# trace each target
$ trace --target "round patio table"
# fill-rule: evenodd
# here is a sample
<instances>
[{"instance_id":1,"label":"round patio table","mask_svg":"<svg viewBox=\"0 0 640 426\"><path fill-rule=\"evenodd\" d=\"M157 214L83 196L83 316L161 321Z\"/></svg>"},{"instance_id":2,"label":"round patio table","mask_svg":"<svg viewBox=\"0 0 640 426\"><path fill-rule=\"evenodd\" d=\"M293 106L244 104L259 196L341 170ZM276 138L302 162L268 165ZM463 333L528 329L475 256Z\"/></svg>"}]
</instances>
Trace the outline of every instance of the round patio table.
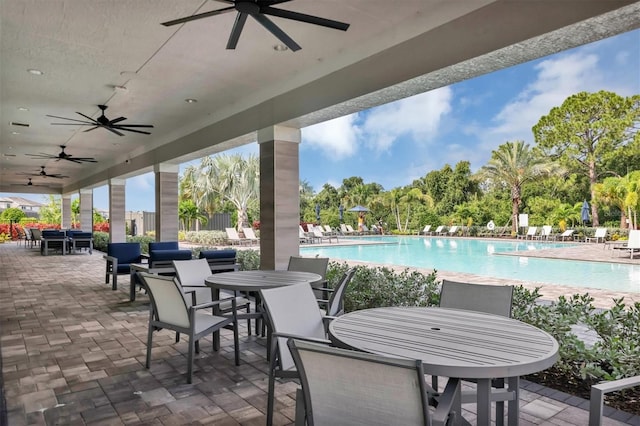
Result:
<instances>
[{"instance_id":1,"label":"round patio table","mask_svg":"<svg viewBox=\"0 0 640 426\"><path fill-rule=\"evenodd\" d=\"M422 360L425 373L433 375L477 380L477 421L479 425L491 424L491 378L507 378L509 390L514 393L514 398L508 402L508 425L517 425L519 420L519 376L534 373L552 366L556 362L559 345L551 335L531 325L506 317L470 311L444 308L387 307L356 311L340 316L329 324L329 334L332 341L340 346L383 355ZM503 419L497 419L496 424L501 424Z\"/></svg>"}]
</instances>

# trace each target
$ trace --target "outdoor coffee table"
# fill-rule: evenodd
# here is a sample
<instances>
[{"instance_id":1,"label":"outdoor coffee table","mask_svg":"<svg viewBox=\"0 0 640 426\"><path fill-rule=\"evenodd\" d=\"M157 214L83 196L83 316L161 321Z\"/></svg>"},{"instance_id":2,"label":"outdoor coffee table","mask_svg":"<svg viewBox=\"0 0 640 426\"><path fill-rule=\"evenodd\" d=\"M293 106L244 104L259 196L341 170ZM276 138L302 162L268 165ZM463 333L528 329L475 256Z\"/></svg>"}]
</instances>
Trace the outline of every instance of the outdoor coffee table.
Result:
<instances>
[{"instance_id":1,"label":"outdoor coffee table","mask_svg":"<svg viewBox=\"0 0 640 426\"><path fill-rule=\"evenodd\" d=\"M256 309L255 313L247 314L242 314L242 318L255 318L259 319L263 318L263 314L259 296L259 290L303 283L312 283L323 279L320 275L314 273L306 272L279 270L252 270L248 271L242 271L226 272L214 274L205 279L205 284L212 288L212 300L219 300L219 291L223 289L236 292L237 291L254 294L256 298ZM214 332L214 348L219 348L219 332Z\"/></svg>"},{"instance_id":2,"label":"outdoor coffee table","mask_svg":"<svg viewBox=\"0 0 640 426\"><path fill-rule=\"evenodd\" d=\"M510 318L470 311L444 308L423 308L389 307L355 311L339 317L329 324L329 334L332 341L340 346L383 355L422 360L425 373L445 377L477 380L477 425L491 424L491 378L507 378L509 390L514 392L515 398L508 402L508 425L517 425L519 420L519 376L530 374L549 368L556 362L559 347L557 341L549 334L535 327Z\"/></svg>"}]
</instances>

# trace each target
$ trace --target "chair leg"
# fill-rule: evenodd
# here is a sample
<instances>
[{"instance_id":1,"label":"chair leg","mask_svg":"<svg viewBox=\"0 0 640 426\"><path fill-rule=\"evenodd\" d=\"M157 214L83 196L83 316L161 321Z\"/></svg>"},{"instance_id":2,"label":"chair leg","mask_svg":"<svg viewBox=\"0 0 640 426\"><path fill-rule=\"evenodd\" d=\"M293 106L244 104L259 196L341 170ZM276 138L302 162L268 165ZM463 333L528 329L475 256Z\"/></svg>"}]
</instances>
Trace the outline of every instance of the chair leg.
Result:
<instances>
[{"instance_id":1,"label":"chair leg","mask_svg":"<svg viewBox=\"0 0 640 426\"><path fill-rule=\"evenodd\" d=\"M180 340L180 333L178 332L176 332L175 343L178 343Z\"/></svg>"},{"instance_id":2,"label":"chair leg","mask_svg":"<svg viewBox=\"0 0 640 426\"><path fill-rule=\"evenodd\" d=\"M235 361L235 365L238 366L240 365L239 350L239 341L238 324L238 320L239 319L235 318L233 323L234 343Z\"/></svg>"},{"instance_id":3,"label":"chair leg","mask_svg":"<svg viewBox=\"0 0 640 426\"><path fill-rule=\"evenodd\" d=\"M272 349L268 353L270 354L269 373L268 394L267 417L267 426L273 426L273 421L275 398L274 391L275 393L275 372L276 364L275 360L276 356L276 347L277 343L275 338L271 345L267 345Z\"/></svg>"},{"instance_id":4,"label":"chair leg","mask_svg":"<svg viewBox=\"0 0 640 426\"><path fill-rule=\"evenodd\" d=\"M195 353L199 353L200 351L199 344L199 340L195 340L194 346L195 350ZM194 339L189 339L192 340Z\"/></svg>"},{"instance_id":5,"label":"chair leg","mask_svg":"<svg viewBox=\"0 0 640 426\"><path fill-rule=\"evenodd\" d=\"M148 369L150 368L151 358L152 339L153 331L154 326L153 328L150 321L149 325L147 343L146 364L146 368Z\"/></svg>"},{"instance_id":6,"label":"chair leg","mask_svg":"<svg viewBox=\"0 0 640 426\"><path fill-rule=\"evenodd\" d=\"M194 339L194 335L192 333L189 337L188 360L187 381L188 385L192 383L193 365L193 356L195 347L197 344L197 340Z\"/></svg>"},{"instance_id":7,"label":"chair leg","mask_svg":"<svg viewBox=\"0 0 640 426\"><path fill-rule=\"evenodd\" d=\"M252 333L251 328L251 319L249 318L247 318L247 322L248 334L250 337ZM250 306L251 305L247 304L246 309L246 313L249 314L250 314Z\"/></svg>"},{"instance_id":8,"label":"chair leg","mask_svg":"<svg viewBox=\"0 0 640 426\"><path fill-rule=\"evenodd\" d=\"M295 417L294 426L305 426L306 422L306 410L304 402L304 397L302 389L298 388L296 392L296 404Z\"/></svg>"}]
</instances>

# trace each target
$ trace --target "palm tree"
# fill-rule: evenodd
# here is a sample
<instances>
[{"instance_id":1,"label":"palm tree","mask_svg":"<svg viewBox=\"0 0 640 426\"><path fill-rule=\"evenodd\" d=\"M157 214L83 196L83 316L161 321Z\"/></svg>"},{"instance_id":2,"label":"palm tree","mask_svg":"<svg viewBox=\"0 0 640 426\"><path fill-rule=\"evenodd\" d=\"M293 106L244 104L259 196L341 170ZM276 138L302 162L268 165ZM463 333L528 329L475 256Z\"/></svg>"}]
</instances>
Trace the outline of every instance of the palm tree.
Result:
<instances>
[{"instance_id":1,"label":"palm tree","mask_svg":"<svg viewBox=\"0 0 640 426\"><path fill-rule=\"evenodd\" d=\"M259 161L255 155L251 155L246 159L239 154L233 155L220 155L213 157L206 157L202 160L201 167L203 173L198 182L197 187L204 198L210 200L215 199L217 194L235 206L238 219L237 228L240 229L247 226L249 221L247 211L251 204L259 202Z\"/></svg>"},{"instance_id":2,"label":"palm tree","mask_svg":"<svg viewBox=\"0 0 640 426\"><path fill-rule=\"evenodd\" d=\"M208 219L199 209L194 202L190 199L186 200L180 201L179 206L178 215L182 225L183 231L188 231L193 221L197 221L196 226L198 223L207 224Z\"/></svg>"},{"instance_id":3,"label":"palm tree","mask_svg":"<svg viewBox=\"0 0 640 426\"><path fill-rule=\"evenodd\" d=\"M535 154L524 141L509 141L499 146L497 150L492 151L492 156L487 165L483 166L478 173L481 177L493 181L494 184L503 184L510 188L512 205L512 216L514 219L512 225L512 231L517 233L517 220L523 184L545 175L558 174L563 171L554 163L549 163L543 158Z\"/></svg>"}]
</instances>

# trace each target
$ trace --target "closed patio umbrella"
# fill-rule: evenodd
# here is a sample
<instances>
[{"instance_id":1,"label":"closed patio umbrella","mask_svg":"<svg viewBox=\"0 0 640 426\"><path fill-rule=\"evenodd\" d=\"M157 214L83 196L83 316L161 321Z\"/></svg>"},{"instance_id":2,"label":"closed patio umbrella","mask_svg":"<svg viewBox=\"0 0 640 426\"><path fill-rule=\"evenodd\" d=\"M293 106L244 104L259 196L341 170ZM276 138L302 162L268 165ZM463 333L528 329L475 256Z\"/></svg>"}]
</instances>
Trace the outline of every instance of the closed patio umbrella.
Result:
<instances>
[{"instance_id":1,"label":"closed patio umbrella","mask_svg":"<svg viewBox=\"0 0 640 426\"><path fill-rule=\"evenodd\" d=\"M371 211L369 209L365 207L360 205L356 205L356 206L350 209L349 210L349 211L354 212L367 212Z\"/></svg>"},{"instance_id":2,"label":"closed patio umbrella","mask_svg":"<svg viewBox=\"0 0 640 426\"><path fill-rule=\"evenodd\" d=\"M341 204L340 204L338 209L339 211L339 220L342 224L343 220L344 206Z\"/></svg>"},{"instance_id":3,"label":"closed patio umbrella","mask_svg":"<svg viewBox=\"0 0 640 426\"><path fill-rule=\"evenodd\" d=\"M581 210L581 219L583 223L584 224L590 221L590 208L588 202L585 200L583 203Z\"/></svg>"}]
</instances>

